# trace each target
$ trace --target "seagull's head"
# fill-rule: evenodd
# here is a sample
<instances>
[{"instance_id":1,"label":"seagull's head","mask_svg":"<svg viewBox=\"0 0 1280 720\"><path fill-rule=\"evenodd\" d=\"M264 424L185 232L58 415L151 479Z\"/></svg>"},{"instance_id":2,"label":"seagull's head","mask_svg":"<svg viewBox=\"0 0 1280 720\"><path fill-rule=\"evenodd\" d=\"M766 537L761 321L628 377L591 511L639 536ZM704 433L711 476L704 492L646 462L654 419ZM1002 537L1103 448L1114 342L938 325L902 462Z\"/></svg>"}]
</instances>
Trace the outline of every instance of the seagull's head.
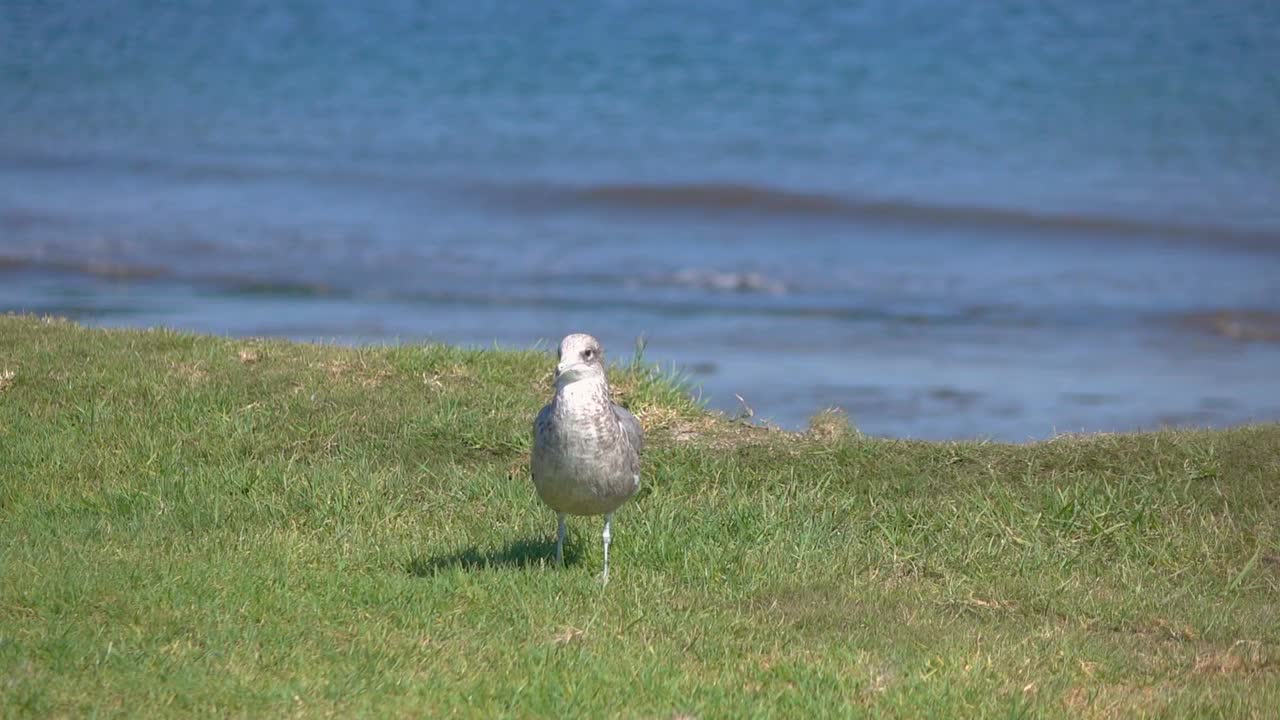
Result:
<instances>
[{"instance_id":1,"label":"seagull's head","mask_svg":"<svg viewBox=\"0 0 1280 720\"><path fill-rule=\"evenodd\" d=\"M603 349L599 341L591 335L580 333L567 335L561 342L558 351L558 360L555 381L558 388L581 380L596 379L603 381L605 377L604 356Z\"/></svg>"}]
</instances>

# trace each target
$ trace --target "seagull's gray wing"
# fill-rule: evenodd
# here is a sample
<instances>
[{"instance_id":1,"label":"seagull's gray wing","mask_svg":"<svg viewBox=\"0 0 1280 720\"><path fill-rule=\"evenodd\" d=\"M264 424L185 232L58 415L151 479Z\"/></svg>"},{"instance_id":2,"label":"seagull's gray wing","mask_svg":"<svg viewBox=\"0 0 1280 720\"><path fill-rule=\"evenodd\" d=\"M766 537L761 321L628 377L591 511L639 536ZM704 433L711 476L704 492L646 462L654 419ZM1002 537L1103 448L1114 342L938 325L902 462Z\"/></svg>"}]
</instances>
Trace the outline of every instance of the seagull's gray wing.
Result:
<instances>
[{"instance_id":1,"label":"seagull's gray wing","mask_svg":"<svg viewBox=\"0 0 1280 720\"><path fill-rule=\"evenodd\" d=\"M615 404L612 407L623 433L632 449L638 454L642 451L644 443L642 428L637 418L628 410Z\"/></svg>"},{"instance_id":2,"label":"seagull's gray wing","mask_svg":"<svg viewBox=\"0 0 1280 720\"><path fill-rule=\"evenodd\" d=\"M541 409L536 417L533 424L533 432L535 443L538 437L544 433L551 423L553 409L552 404L548 404Z\"/></svg>"},{"instance_id":3,"label":"seagull's gray wing","mask_svg":"<svg viewBox=\"0 0 1280 720\"><path fill-rule=\"evenodd\" d=\"M553 407L551 403L543 407L534 420L532 428L533 432L530 461L530 475L536 482L538 477L539 456L547 453L548 449L545 445L553 419Z\"/></svg>"}]
</instances>

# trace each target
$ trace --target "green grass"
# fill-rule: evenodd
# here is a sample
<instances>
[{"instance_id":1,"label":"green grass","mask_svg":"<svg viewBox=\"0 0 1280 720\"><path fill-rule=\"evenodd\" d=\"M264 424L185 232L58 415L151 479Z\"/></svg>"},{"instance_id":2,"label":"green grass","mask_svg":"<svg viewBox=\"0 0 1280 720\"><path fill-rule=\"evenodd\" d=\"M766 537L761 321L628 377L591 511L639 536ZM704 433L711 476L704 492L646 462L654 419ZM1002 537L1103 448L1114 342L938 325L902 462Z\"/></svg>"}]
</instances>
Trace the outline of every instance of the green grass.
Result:
<instances>
[{"instance_id":1,"label":"green grass","mask_svg":"<svg viewBox=\"0 0 1280 720\"><path fill-rule=\"evenodd\" d=\"M615 369L619 398L642 418L650 438L642 491L615 519L611 583L600 587L599 519L573 521L566 568L550 567L555 515L538 503L527 474L530 420L549 393L551 359L543 353L463 350L439 345L362 349L206 337L163 331L99 331L60 321L0 316L0 716L608 716L670 718L855 716L946 717L1272 717L1280 704L1280 426L1073 437L1026 445L906 442L866 438L827 415L802 435L755 429L707 414L652 368Z\"/></svg>"}]
</instances>

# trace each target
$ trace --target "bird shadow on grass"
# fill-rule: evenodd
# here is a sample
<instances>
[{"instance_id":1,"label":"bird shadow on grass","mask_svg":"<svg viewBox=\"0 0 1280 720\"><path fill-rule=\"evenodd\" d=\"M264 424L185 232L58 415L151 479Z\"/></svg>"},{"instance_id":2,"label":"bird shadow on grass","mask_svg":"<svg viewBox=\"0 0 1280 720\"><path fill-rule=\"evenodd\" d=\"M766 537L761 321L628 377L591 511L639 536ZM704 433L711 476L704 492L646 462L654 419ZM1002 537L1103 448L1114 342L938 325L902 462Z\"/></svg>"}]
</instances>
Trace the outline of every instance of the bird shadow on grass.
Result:
<instances>
[{"instance_id":1,"label":"bird shadow on grass","mask_svg":"<svg viewBox=\"0 0 1280 720\"><path fill-rule=\"evenodd\" d=\"M531 569L555 565L555 542L551 540L517 540L497 550L483 550L474 546L449 553L430 555L418 555L410 558L404 566L409 574L419 577L430 577L443 571L458 569L468 571L501 568ZM575 564L581 554L574 544L566 542L564 550L564 563L568 565Z\"/></svg>"}]
</instances>

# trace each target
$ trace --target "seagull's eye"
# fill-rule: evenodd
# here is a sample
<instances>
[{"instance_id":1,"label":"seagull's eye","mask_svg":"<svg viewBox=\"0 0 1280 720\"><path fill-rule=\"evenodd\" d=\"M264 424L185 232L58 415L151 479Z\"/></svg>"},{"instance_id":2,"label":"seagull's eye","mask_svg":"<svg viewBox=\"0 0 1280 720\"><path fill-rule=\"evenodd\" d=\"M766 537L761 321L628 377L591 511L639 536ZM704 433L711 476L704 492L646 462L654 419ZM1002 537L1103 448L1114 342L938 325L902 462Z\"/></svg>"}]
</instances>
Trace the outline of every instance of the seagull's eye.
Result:
<instances>
[{"instance_id":1,"label":"seagull's eye","mask_svg":"<svg viewBox=\"0 0 1280 720\"><path fill-rule=\"evenodd\" d=\"M594 351L591 349L587 349L583 351L582 356L585 360L589 360L593 357Z\"/></svg>"}]
</instances>

